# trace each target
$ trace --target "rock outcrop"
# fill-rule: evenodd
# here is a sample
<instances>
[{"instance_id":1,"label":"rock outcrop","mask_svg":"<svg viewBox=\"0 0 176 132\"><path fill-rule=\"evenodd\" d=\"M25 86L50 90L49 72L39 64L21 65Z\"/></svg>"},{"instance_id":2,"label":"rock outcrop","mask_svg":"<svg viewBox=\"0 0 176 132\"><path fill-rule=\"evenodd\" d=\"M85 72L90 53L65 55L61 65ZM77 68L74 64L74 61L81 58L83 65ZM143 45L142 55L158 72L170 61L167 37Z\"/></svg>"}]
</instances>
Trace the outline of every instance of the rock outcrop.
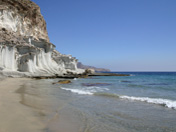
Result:
<instances>
[{"instance_id":1,"label":"rock outcrop","mask_svg":"<svg viewBox=\"0 0 176 132\"><path fill-rule=\"evenodd\" d=\"M39 6L29 0L0 0L0 74L7 76L52 76L57 75L61 76L71 72L75 74L84 72L85 71L77 68L77 59L69 55L64 55L55 50L55 44L50 43L48 35L46 28L46 23L42 15L41 15Z\"/></svg>"},{"instance_id":2,"label":"rock outcrop","mask_svg":"<svg viewBox=\"0 0 176 132\"><path fill-rule=\"evenodd\" d=\"M6 29L10 31L15 32L16 35L20 35L28 37L32 36L34 39L38 40L41 39L39 38L44 39L49 42L48 33L47 34L46 24L45 20L44 20L42 15L41 15L39 6L29 0L0 0L0 27L4 27Z\"/></svg>"}]
</instances>

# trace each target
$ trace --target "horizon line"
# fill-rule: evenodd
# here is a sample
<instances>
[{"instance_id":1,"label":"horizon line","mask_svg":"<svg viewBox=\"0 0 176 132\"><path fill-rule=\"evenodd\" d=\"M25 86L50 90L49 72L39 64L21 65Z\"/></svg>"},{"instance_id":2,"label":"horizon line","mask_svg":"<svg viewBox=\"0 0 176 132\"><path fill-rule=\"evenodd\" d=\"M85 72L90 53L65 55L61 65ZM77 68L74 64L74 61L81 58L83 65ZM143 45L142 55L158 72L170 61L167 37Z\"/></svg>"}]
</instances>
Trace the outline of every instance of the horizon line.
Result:
<instances>
[{"instance_id":1,"label":"horizon line","mask_svg":"<svg viewBox=\"0 0 176 132\"><path fill-rule=\"evenodd\" d=\"M176 72L176 71L109 71L112 72Z\"/></svg>"}]
</instances>

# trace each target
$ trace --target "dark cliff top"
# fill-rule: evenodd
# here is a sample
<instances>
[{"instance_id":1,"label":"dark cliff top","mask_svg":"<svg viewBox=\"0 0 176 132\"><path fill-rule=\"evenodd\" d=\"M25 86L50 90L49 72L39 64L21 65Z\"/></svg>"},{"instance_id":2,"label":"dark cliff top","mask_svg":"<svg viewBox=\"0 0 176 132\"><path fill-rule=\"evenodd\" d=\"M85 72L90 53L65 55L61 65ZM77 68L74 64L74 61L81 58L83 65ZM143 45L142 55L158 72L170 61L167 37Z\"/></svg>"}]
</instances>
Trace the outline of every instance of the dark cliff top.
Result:
<instances>
[{"instance_id":1,"label":"dark cliff top","mask_svg":"<svg viewBox=\"0 0 176 132\"><path fill-rule=\"evenodd\" d=\"M22 17L24 21L27 20L31 21L30 22L30 26L28 27L40 27L44 33L45 34L45 38L49 43L49 39L46 27L46 23L42 15L41 16L40 8L39 6L30 0L0 0L0 10L11 10L17 14L12 14L14 15L18 14Z\"/></svg>"}]
</instances>

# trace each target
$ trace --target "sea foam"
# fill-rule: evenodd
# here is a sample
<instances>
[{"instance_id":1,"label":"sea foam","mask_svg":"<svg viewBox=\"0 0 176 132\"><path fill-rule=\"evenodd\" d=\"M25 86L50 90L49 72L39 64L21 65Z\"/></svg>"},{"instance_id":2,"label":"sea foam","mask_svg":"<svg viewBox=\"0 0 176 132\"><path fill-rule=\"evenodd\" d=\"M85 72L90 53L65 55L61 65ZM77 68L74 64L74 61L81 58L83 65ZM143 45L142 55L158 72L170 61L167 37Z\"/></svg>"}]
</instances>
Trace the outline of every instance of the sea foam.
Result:
<instances>
[{"instance_id":1,"label":"sea foam","mask_svg":"<svg viewBox=\"0 0 176 132\"><path fill-rule=\"evenodd\" d=\"M61 87L61 89L73 92L74 93L86 95L93 95L93 93L88 91L83 90L73 89L65 88Z\"/></svg>"},{"instance_id":2,"label":"sea foam","mask_svg":"<svg viewBox=\"0 0 176 132\"><path fill-rule=\"evenodd\" d=\"M93 87L89 87L89 89L75 89L65 88L61 87L61 89L69 91L73 93L75 93L83 95L93 95L98 96L111 97L116 98L129 100L134 101L138 101L154 104L160 105L164 106L168 108L175 109L176 111L176 101L167 99L157 98L141 97L128 96L115 94L109 93L105 93L101 91L101 90L100 88L99 93L98 90L94 90L99 88L98 87L94 87L95 88L94 89L90 89L93 88ZM105 88L104 88L104 90L109 90Z\"/></svg>"},{"instance_id":3,"label":"sea foam","mask_svg":"<svg viewBox=\"0 0 176 132\"><path fill-rule=\"evenodd\" d=\"M176 109L176 101L171 100L167 99L157 98L141 97L126 96L119 96L119 98L124 99L126 99L134 101L139 101L155 104L162 105L169 108Z\"/></svg>"}]
</instances>

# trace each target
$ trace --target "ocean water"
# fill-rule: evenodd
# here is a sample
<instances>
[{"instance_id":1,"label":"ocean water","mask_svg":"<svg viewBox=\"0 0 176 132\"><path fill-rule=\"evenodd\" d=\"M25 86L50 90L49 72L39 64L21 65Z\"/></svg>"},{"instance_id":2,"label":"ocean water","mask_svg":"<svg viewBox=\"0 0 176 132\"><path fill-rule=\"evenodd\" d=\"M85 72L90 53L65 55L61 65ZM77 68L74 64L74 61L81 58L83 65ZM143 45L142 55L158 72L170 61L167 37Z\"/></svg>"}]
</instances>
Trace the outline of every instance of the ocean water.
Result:
<instances>
[{"instance_id":1,"label":"ocean water","mask_svg":"<svg viewBox=\"0 0 176 132\"><path fill-rule=\"evenodd\" d=\"M100 76L88 78L73 79L71 84L65 84L61 85L59 84L53 85L52 83L57 81L60 79L38 80L31 80L31 82L25 83L25 88L27 89L29 95L32 95L32 93L38 93L48 99L47 103L44 106L41 111L44 113L42 119L42 120L47 122L46 129L43 131L50 132L55 132L59 131L70 132L176 132L176 72L132 72L128 73L123 74L129 74L132 76L113 76L107 77ZM36 91L31 91L31 87Z\"/></svg>"},{"instance_id":2,"label":"ocean water","mask_svg":"<svg viewBox=\"0 0 176 132\"><path fill-rule=\"evenodd\" d=\"M129 78L125 76L123 77L114 76L108 77L95 77L88 79L79 79L72 84L73 85L62 86L61 89L62 89L73 92L74 93L85 95L103 96L110 97L114 97L126 100L133 101L139 101L144 102L161 105L172 109L176 109L176 73L174 72L170 73L170 72L133 72L129 73L123 73L126 74L130 74Z\"/></svg>"}]
</instances>

